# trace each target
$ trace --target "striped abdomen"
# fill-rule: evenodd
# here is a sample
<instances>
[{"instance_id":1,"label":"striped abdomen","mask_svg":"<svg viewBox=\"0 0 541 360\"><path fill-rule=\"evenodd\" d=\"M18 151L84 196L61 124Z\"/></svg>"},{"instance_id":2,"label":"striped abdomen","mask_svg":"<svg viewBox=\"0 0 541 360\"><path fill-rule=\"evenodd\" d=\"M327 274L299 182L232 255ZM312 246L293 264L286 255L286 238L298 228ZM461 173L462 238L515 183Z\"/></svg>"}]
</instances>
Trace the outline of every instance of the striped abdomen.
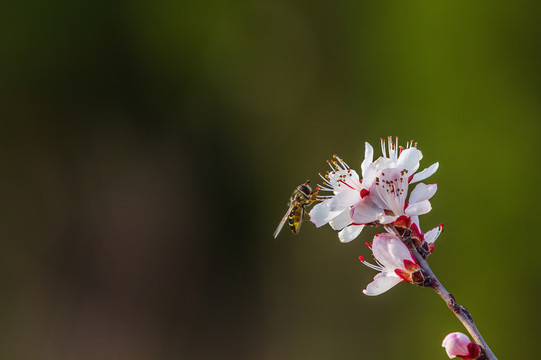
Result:
<instances>
[{"instance_id":1,"label":"striped abdomen","mask_svg":"<svg viewBox=\"0 0 541 360\"><path fill-rule=\"evenodd\" d=\"M288 223L291 230L295 235L299 232L301 226L304 213L304 206L299 204L296 204L290 212L288 218Z\"/></svg>"}]
</instances>

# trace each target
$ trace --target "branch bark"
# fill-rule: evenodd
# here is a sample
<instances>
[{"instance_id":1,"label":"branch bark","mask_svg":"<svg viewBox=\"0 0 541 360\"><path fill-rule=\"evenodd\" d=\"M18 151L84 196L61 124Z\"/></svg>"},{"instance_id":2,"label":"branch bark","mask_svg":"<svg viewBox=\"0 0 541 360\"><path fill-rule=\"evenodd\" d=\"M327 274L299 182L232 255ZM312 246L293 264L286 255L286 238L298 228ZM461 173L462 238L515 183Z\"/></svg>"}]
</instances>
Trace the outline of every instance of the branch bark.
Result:
<instances>
[{"instance_id":1,"label":"branch bark","mask_svg":"<svg viewBox=\"0 0 541 360\"><path fill-rule=\"evenodd\" d=\"M437 278L426 261L418 252L414 247L412 252L416 260L421 267L431 278L433 283L432 287L435 291L445 302L468 331L474 340L481 348L487 360L497 360L496 356L493 353L477 328L469 312L462 306L457 303L453 295L448 292Z\"/></svg>"}]
</instances>

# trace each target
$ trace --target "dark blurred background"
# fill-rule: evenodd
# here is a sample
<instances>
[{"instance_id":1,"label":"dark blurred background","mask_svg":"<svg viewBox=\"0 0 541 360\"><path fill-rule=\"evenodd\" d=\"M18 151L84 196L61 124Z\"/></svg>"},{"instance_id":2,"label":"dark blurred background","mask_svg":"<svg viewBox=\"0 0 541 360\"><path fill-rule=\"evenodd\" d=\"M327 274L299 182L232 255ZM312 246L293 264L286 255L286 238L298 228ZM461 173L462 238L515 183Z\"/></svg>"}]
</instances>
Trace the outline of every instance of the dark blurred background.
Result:
<instances>
[{"instance_id":1,"label":"dark blurred background","mask_svg":"<svg viewBox=\"0 0 541 360\"><path fill-rule=\"evenodd\" d=\"M429 180L439 183L432 212L422 218L424 231L444 222L447 227L429 261L443 283L469 311L499 359L527 358L538 349L540 242L536 224L540 170L538 156L541 112L540 51L540 3L533 1L494 2L270 1L31 1L3 3L0 15L0 210L0 320L0 357L8 359L446 359L440 342L449 331L466 331L434 292L402 283L376 299L360 293L375 274L356 259L370 254L363 243L371 240L372 230L348 245L340 244L334 231L306 225L297 237L285 229L276 240L271 237L294 187L326 169L325 159L336 152L357 170L362 160L365 140L371 142L380 156L379 138L391 135L417 140L425 156L421 167L440 161L440 171Z\"/></svg>"}]
</instances>

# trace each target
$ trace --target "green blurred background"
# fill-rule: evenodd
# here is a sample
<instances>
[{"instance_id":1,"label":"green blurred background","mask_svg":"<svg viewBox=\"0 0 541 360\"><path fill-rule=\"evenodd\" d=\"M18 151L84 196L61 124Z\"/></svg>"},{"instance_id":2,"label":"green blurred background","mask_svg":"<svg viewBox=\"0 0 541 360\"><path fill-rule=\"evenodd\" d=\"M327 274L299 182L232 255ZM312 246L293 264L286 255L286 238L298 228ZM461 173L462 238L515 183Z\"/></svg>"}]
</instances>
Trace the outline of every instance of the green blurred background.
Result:
<instances>
[{"instance_id":1,"label":"green blurred background","mask_svg":"<svg viewBox=\"0 0 541 360\"><path fill-rule=\"evenodd\" d=\"M298 237L285 230L276 240L271 237L293 188L326 168L325 160L335 152L359 169L365 140L371 142L379 155L379 138L391 135L417 140L425 156L421 167L440 161L440 169L430 180L439 183L432 212L422 218L424 231L444 222L446 227L429 262L441 281L471 312L487 342L500 359L530 358L538 349L540 244L536 220L540 171L538 159L541 101L539 2L325 1L80 1L56 0L3 3L0 20L0 157L1 165L0 358L14 359L446 359L441 342L446 333L465 330L433 291L403 284L376 298L365 297L361 291L375 274L356 259L370 254L363 243L371 240L371 230L349 245L340 244L334 231L306 224Z\"/></svg>"}]
</instances>

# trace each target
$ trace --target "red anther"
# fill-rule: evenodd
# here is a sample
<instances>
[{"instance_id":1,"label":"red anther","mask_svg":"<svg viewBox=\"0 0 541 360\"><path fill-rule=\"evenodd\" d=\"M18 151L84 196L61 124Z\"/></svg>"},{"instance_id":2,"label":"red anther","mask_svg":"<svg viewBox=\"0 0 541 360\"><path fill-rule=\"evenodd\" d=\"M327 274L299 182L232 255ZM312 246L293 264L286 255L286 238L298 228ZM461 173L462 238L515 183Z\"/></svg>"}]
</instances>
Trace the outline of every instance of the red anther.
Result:
<instances>
[{"instance_id":1,"label":"red anther","mask_svg":"<svg viewBox=\"0 0 541 360\"><path fill-rule=\"evenodd\" d=\"M380 233L375 233L375 235L376 237L380 235Z\"/></svg>"},{"instance_id":2,"label":"red anther","mask_svg":"<svg viewBox=\"0 0 541 360\"><path fill-rule=\"evenodd\" d=\"M365 245L368 247L372 246L371 245L371 243L369 242L365 242Z\"/></svg>"},{"instance_id":3,"label":"red anther","mask_svg":"<svg viewBox=\"0 0 541 360\"><path fill-rule=\"evenodd\" d=\"M370 191L365 189L363 189L360 191L360 195L362 199L363 198L369 195L370 193Z\"/></svg>"},{"instance_id":4,"label":"red anther","mask_svg":"<svg viewBox=\"0 0 541 360\"><path fill-rule=\"evenodd\" d=\"M412 174L408 179L408 183L411 183L412 179L413 181L414 174Z\"/></svg>"},{"instance_id":5,"label":"red anther","mask_svg":"<svg viewBox=\"0 0 541 360\"><path fill-rule=\"evenodd\" d=\"M318 188L317 186L315 190L318 191L322 188L318 186Z\"/></svg>"},{"instance_id":6,"label":"red anther","mask_svg":"<svg viewBox=\"0 0 541 360\"><path fill-rule=\"evenodd\" d=\"M359 260L362 262L365 262L365 260L363 256L359 256Z\"/></svg>"}]
</instances>

